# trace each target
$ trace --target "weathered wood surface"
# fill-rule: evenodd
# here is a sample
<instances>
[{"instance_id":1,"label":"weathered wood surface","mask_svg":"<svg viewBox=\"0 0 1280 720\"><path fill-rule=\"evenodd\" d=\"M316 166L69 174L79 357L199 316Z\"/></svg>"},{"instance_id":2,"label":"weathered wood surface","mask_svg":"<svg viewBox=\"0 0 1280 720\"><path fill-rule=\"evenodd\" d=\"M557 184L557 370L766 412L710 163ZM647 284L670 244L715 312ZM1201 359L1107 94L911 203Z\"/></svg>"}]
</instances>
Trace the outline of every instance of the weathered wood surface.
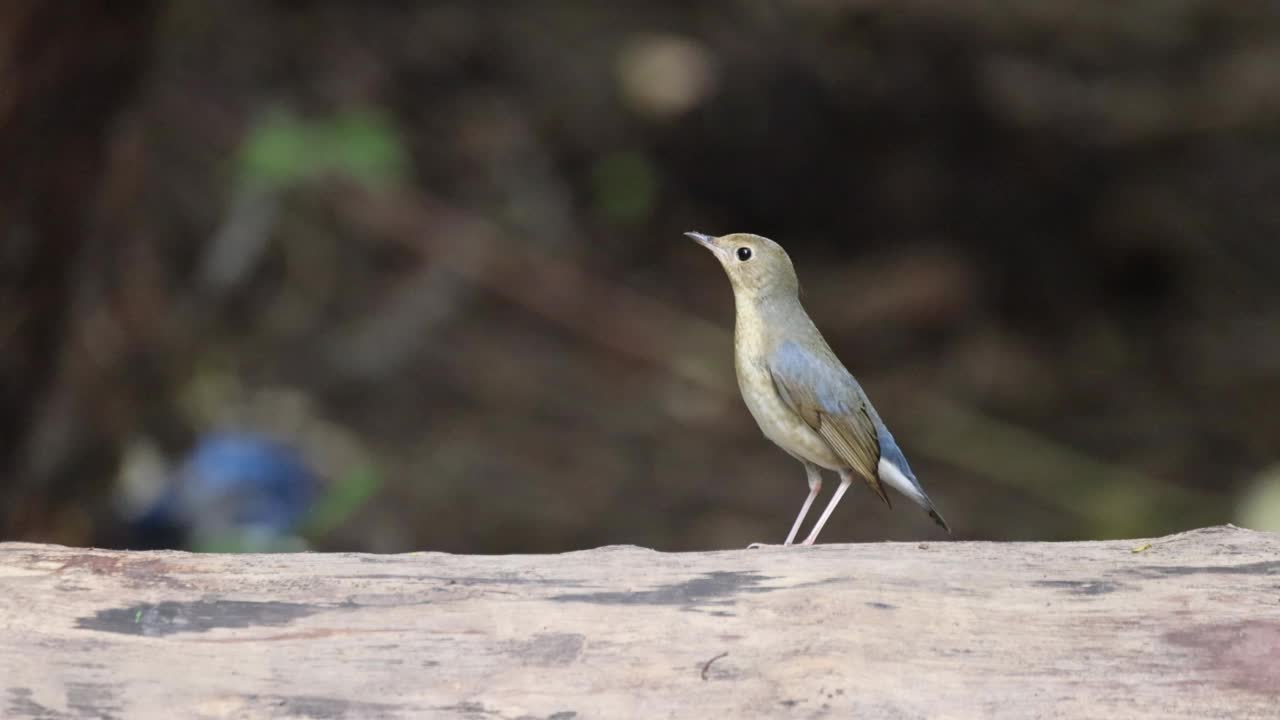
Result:
<instances>
[{"instance_id":1,"label":"weathered wood surface","mask_svg":"<svg viewBox=\"0 0 1280 720\"><path fill-rule=\"evenodd\" d=\"M131 553L12 543L0 545L0 718L377 718L788 718L1280 717L1280 536L1224 527L1146 541L1071 543L896 543L673 554L619 546L553 556L359 555L355 554L197 555L175 552Z\"/></svg>"}]
</instances>

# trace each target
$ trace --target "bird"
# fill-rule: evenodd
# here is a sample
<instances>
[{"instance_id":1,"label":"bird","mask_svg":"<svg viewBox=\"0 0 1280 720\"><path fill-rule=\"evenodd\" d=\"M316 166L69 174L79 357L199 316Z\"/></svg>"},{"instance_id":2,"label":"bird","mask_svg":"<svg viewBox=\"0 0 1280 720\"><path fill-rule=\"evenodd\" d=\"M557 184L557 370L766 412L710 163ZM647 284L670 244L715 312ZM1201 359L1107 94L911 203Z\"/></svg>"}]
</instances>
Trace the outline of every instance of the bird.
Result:
<instances>
[{"instance_id":1,"label":"bird","mask_svg":"<svg viewBox=\"0 0 1280 720\"><path fill-rule=\"evenodd\" d=\"M886 485L910 499L950 535L950 529L914 475L900 447L856 379L839 360L801 304L799 281L790 257L777 242L755 234L735 233L715 237L694 231L684 234L710 251L721 264L731 283L735 302L734 352L736 376L745 404L766 437L803 464L810 490L783 545L791 545L822 486L822 469L836 471L841 482L803 544L812 545L854 479L860 477L885 504L893 508Z\"/></svg>"}]
</instances>

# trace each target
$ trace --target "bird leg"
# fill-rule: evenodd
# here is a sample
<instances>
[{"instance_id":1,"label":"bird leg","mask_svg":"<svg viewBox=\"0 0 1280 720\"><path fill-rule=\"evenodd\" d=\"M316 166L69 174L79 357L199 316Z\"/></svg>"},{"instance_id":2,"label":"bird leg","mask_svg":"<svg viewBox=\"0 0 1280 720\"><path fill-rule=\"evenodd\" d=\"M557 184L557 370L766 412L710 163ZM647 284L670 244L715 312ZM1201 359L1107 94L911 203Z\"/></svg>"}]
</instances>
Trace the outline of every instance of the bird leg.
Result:
<instances>
[{"instance_id":1,"label":"bird leg","mask_svg":"<svg viewBox=\"0 0 1280 720\"><path fill-rule=\"evenodd\" d=\"M841 470L839 474L840 476L840 484L810 534L803 542L804 545L812 545L816 540L822 528L848 488L852 484L853 478L849 470Z\"/></svg>"},{"instance_id":2,"label":"bird leg","mask_svg":"<svg viewBox=\"0 0 1280 720\"><path fill-rule=\"evenodd\" d=\"M804 462L810 491L783 545L791 545L814 500L821 490L822 480L819 468L811 463Z\"/></svg>"}]
</instances>

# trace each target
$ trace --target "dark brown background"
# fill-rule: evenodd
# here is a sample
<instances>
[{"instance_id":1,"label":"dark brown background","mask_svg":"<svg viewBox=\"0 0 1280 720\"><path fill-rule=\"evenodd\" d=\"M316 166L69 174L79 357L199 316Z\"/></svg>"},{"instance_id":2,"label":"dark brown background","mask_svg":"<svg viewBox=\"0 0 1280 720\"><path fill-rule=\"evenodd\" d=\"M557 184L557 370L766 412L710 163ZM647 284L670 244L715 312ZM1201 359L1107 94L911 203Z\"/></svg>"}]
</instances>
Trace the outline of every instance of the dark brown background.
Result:
<instances>
[{"instance_id":1,"label":"dark brown background","mask_svg":"<svg viewBox=\"0 0 1280 720\"><path fill-rule=\"evenodd\" d=\"M122 488L157 460L176 461L200 435L224 427L251 428L298 444L332 487L358 476L371 493L307 539L318 549L526 552L626 542L676 550L781 540L806 490L801 468L760 436L735 393L730 354L731 292L717 265L679 233L753 231L780 240L796 260L810 313L876 401L932 496L961 537L1045 539L1153 534L1221 521L1280 526L1275 467L1280 426L1280 243L1280 8L1273 2L889 2L593 3L48 2L5 2L0 19L0 539L119 544ZM901 506L892 514L856 487L823 534L826 541L937 537L926 517Z\"/></svg>"}]
</instances>

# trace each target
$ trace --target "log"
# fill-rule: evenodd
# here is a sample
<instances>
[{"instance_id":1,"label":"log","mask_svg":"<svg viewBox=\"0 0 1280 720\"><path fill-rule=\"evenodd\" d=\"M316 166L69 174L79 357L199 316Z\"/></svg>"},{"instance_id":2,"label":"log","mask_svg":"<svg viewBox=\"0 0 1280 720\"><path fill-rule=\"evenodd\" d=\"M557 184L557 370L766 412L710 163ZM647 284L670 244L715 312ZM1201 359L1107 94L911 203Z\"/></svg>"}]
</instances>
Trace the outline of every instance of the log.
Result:
<instances>
[{"instance_id":1,"label":"log","mask_svg":"<svg viewBox=\"0 0 1280 720\"><path fill-rule=\"evenodd\" d=\"M470 556L436 553L235 555L113 551L18 543L0 544L0 716L8 718L577 718L1031 718L1035 717L1270 718L1280 717L1280 536L1225 526L1148 540L1047 543L940 542L859 544L669 554L624 545L556 555Z\"/></svg>"}]
</instances>

